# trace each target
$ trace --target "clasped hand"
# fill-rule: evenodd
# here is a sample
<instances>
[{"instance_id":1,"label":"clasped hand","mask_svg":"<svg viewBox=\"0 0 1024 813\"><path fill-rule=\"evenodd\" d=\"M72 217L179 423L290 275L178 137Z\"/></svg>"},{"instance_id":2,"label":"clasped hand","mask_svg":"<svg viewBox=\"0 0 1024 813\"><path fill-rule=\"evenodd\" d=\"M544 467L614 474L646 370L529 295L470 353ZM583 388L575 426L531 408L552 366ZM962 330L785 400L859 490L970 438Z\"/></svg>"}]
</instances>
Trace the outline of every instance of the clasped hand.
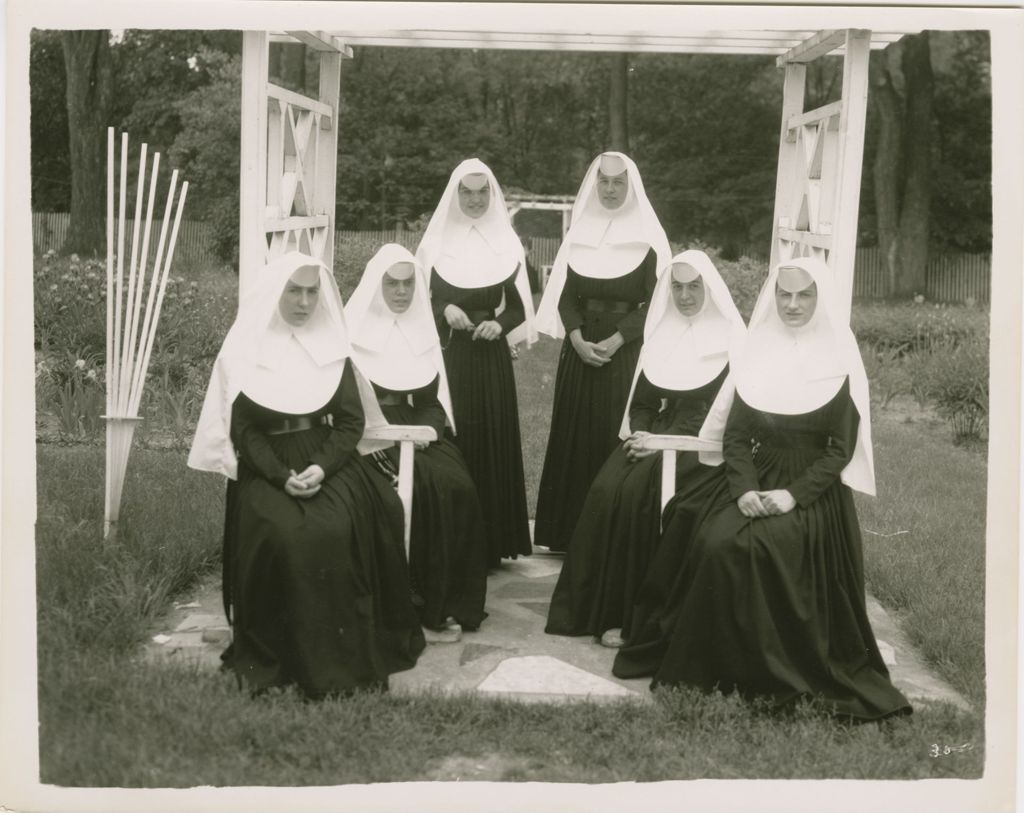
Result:
<instances>
[{"instance_id":1,"label":"clasped hand","mask_svg":"<svg viewBox=\"0 0 1024 813\"><path fill-rule=\"evenodd\" d=\"M472 339L494 340L500 336L503 330L501 324L495 320L486 320L477 325L473 324L464 310L453 304L448 304L444 310L444 316L451 328L459 330L473 330Z\"/></svg>"},{"instance_id":2,"label":"clasped hand","mask_svg":"<svg viewBox=\"0 0 1024 813\"><path fill-rule=\"evenodd\" d=\"M790 492L784 489L758 491L752 490L745 493L738 499L737 504L740 511L745 517L762 517L785 514L792 510L796 506L796 502Z\"/></svg>"},{"instance_id":3,"label":"clasped hand","mask_svg":"<svg viewBox=\"0 0 1024 813\"><path fill-rule=\"evenodd\" d=\"M314 496L320 489L325 476L323 469L314 463L300 473L290 470L290 475L284 486L284 490L291 496L304 499Z\"/></svg>"},{"instance_id":4,"label":"clasped hand","mask_svg":"<svg viewBox=\"0 0 1024 813\"><path fill-rule=\"evenodd\" d=\"M635 462L654 454L656 450L642 448L640 444L643 438L651 434L645 431L635 431L624 442L627 458L631 462Z\"/></svg>"},{"instance_id":5,"label":"clasped hand","mask_svg":"<svg viewBox=\"0 0 1024 813\"><path fill-rule=\"evenodd\" d=\"M583 339L580 329L571 331L570 338L573 347L584 363L590 366L600 367L609 362L614 354L624 345L625 341L621 334L617 331L609 337L597 343L587 341Z\"/></svg>"}]
</instances>

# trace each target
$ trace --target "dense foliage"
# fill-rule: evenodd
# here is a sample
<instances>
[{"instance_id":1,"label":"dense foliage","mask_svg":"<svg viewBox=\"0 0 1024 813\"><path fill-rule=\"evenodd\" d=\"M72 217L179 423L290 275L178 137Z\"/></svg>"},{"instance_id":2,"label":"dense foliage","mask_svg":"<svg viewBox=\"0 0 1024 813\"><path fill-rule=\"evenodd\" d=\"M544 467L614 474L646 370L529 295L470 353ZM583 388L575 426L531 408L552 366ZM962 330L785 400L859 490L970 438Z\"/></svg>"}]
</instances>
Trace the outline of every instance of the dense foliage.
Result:
<instances>
[{"instance_id":1,"label":"dense foliage","mask_svg":"<svg viewBox=\"0 0 1024 813\"><path fill-rule=\"evenodd\" d=\"M343 64L338 166L337 215L339 228L391 228L397 220L412 223L432 209L454 164L474 154L492 165L504 187L548 194L573 194L592 155L607 147L608 58L601 54L366 48ZM673 240L701 240L720 246L725 257L737 258L748 245L765 243L770 232L782 76L769 57L647 54L630 57L629 88L630 148L644 176L650 197ZM239 68L240 34L228 31L126 31L112 43L116 92L112 123L169 155L194 184L188 215L215 222L224 259L230 259L237 233ZM938 247L985 252L990 242L990 101L988 39L986 32L932 32L935 105L933 244ZM63 64L55 31L33 33L31 63L33 207L38 211L67 209L70 192ZM315 94L317 71L312 51L296 66L280 44L270 49L273 81ZM838 59L814 65L808 74L808 105L834 99L839 87ZM860 219L862 243L873 244L876 232L870 172L864 172ZM864 166L871 167L877 125L869 111ZM558 232L557 217L531 217L530 230Z\"/></svg>"}]
</instances>

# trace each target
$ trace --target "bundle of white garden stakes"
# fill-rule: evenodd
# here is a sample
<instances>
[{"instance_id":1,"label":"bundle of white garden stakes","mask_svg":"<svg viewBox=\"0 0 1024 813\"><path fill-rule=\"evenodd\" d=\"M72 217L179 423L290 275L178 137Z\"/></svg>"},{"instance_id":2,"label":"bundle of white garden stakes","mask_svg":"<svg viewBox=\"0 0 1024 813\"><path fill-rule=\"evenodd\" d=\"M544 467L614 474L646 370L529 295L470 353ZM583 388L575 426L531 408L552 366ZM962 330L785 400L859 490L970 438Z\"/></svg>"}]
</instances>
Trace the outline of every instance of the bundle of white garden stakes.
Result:
<instances>
[{"instance_id":1,"label":"bundle of white garden stakes","mask_svg":"<svg viewBox=\"0 0 1024 813\"><path fill-rule=\"evenodd\" d=\"M106 413L106 476L104 537L116 533L127 463L134 431L139 418L138 412L188 186L187 182L182 183L168 246L167 237L178 174L176 169L172 174L154 262L151 270L144 312L142 305L158 176L160 153L154 153L144 230L140 247L139 237L147 166L147 144L142 144L129 267L125 275L125 252L128 134L122 134L120 159L119 212L116 256L114 249L115 136L113 128L108 128L107 218Z\"/></svg>"}]
</instances>

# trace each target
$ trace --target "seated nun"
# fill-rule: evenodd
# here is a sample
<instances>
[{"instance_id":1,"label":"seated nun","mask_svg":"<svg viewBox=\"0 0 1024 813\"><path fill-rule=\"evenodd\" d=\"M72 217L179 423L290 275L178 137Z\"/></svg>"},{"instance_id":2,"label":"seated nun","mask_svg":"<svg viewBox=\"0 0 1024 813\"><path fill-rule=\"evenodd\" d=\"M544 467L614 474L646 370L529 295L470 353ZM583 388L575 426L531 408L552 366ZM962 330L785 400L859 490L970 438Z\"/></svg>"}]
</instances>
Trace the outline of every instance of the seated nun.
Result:
<instances>
[{"instance_id":1,"label":"seated nun","mask_svg":"<svg viewBox=\"0 0 1024 813\"><path fill-rule=\"evenodd\" d=\"M256 694L275 687L294 686L311 699L333 696L363 688L386 689L389 674L413 667L426 642L412 601L402 538L402 506L390 485L360 453L374 448L360 440L365 426L385 423L369 386L353 366L340 295L332 275L318 259L292 251L259 270L216 359L188 462L190 467L228 476L224 541L223 590L226 612L233 628L233 642L222 658L244 687Z\"/></svg>"},{"instance_id":2,"label":"seated nun","mask_svg":"<svg viewBox=\"0 0 1024 813\"><path fill-rule=\"evenodd\" d=\"M451 399L440 342L434 322L426 280L413 255L398 244L387 244L371 259L345 309L356 363L372 384L385 418L391 423L429 426L437 432L436 442L416 444L410 548L410 572L414 602L423 626L431 630L476 630L483 619L489 556L481 508L475 487L459 448L445 436L446 426L455 433ZM382 471L397 478L398 450L394 447L373 455Z\"/></svg>"},{"instance_id":3,"label":"seated nun","mask_svg":"<svg viewBox=\"0 0 1024 813\"><path fill-rule=\"evenodd\" d=\"M912 710L905 697L893 686L869 623L865 602L861 537L852 491L875 495L867 378L853 333L838 313L830 269L817 259L800 257L772 270L755 306L747 335L730 352L731 379L708 417L704 435L723 439L724 466L714 493L695 500L679 494L652 563L622 649L616 655L613 671L619 677L653 676L652 686L681 685L765 698L780 708L804 698L817 700L832 714L853 720L874 720Z\"/></svg>"},{"instance_id":4,"label":"seated nun","mask_svg":"<svg viewBox=\"0 0 1024 813\"><path fill-rule=\"evenodd\" d=\"M646 573L650 557L661 535L661 454L640 449L641 439L651 434L697 435L727 374L729 345L746 328L717 269L704 252L692 250L674 256L666 273L661 273L647 309L642 348L619 432L621 444L612 452L591 485L569 543L567 554L550 606L546 632L555 634L596 636L605 646L621 646L621 629L630 625L633 603ZM677 454L676 488L705 489L714 470L700 463L694 451Z\"/></svg>"}]
</instances>

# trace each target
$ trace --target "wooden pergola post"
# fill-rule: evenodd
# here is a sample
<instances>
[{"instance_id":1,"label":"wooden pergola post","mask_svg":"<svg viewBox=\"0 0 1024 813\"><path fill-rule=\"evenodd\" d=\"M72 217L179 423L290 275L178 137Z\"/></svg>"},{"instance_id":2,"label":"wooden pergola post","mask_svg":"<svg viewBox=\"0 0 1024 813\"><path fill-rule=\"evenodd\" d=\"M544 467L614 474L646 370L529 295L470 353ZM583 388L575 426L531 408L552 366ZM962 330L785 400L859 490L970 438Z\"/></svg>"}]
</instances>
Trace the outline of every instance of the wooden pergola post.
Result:
<instances>
[{"instance_id":1,"label":"wooden pergola post","mask_svg":"<svg viewBox=\"0 0 1024 813\"><path fill-rule=\"evenodd\" d=\"M868 63L871 41L870 32L862 30L822 31L778 57L778 64L785 69L783 102L770 264L774 266L795 256L817 255L827 263L834 275L840 312L848 322L851 313L868 85ZM842 98L812 110L804 111L806 65L840 48L844 50Z\"/></svg>"},{"instance_id":2,"label":"wooden pergola post","mask_svg":"<svg viewBox=\"0 0 1024 813\"><path fill-rule=\"evenodd\" d=\"M239 274L240 298L244 296L249 280L267 261L290 250L299 250L318 257L333 271L340 63L352 51L326 32L296 31L278 35L263 31L243 32ZM299 42L319 53L319 86L316 100L269 82L269 48L271 41Z\"/></svg>"},{"instance_id":3,"label":"wooden pergola post","mask_svg":"<svg viewBox=\"0 0 1024 813\"><path fill-rule=\"evenodd\" d=\"M522 21L494 29L433 27L386 30L293 31L285 33L245 32L243 62L240 284L244 293L247 278L269 258L295 247L322 257L329 267L333 265L334 207L340 58L351 55L351 46L516 49L578 51L732 54L775 54L785 77L771 254L772 264L793 256L814 255L823 258L835 274L841 309L848 317L851 306L868 83L868 58L871 48L883 48L905 32L856 30L797 31L767 30L688 31L662 30L624 34L611 25L592 30L549 29L532 19L524 30ZM280 40L301 42L321 53L319 98L312 100L267 82L269 42ZM844 61L842 99L805 112L804 108L806 64L840 50ZM563 237L569 227L569 207L533 206L537 208L561 208Z\"/></svg>"}]
</instances>

